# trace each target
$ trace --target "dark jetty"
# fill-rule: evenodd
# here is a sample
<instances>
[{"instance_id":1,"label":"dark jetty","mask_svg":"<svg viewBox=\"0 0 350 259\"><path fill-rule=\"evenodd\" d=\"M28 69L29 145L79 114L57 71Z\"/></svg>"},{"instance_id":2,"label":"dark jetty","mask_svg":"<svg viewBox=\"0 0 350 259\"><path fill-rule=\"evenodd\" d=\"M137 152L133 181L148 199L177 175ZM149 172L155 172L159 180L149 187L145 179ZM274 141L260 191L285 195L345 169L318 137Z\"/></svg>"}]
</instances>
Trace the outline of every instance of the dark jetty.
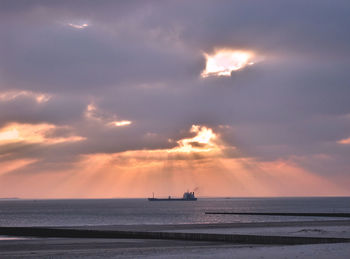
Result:
<instances>
[{"instance_id":1,"label":"dark jetty","mask_svg":"<svg viewBox=\"0 0 350 259\"><path fill-rule=\"evenodd\" d=\"M155 239L178 240L203 241L225 242L241 244L281 244L286 245L309 244L332 243L341 243L350 242L350 238L336 238L304 237L280 236L245 235L235 234L219 234L197 233L158 232L136 231L107 231L95 230L73 229L56 228L36 227L0 227L0 235L30 237L41 237L72 238L102 238L107 239L112 238L135 239Z\"/></svg>"},{"instance_id":2,"label":"dark jetty","mask_svg":"<svg viewBox=\"0 0 350 259\"><path fill-rule=\"evenodd\" d=\"M345 218L350 217L350 213L267 213L247 212L205 212L205 214L222 214L241 215L260 215L279 216L297 216L316 217L340 217Z\"/></svg>"}]
</instances>

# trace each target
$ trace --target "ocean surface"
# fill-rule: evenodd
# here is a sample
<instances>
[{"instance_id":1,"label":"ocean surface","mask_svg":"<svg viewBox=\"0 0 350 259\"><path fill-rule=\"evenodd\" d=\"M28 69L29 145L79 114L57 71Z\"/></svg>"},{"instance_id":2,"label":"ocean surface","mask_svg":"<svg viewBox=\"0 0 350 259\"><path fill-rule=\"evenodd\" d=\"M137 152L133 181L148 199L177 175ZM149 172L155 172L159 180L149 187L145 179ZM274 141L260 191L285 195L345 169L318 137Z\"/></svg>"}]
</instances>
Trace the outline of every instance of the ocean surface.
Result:
<instances>
[{"instance_id":1,"label":"ocean surface","mask_svg":"<svg viewBox=\"0 0 350 259\"><path fill-rule=\"evenodd\" d=\"M350 197L319 197L315 198L215 198L199 199L195 201L150 202L146 199L80 199L34 200L0 200L0 226L78 226L101 225L130 225L153 224L179 224L257 222L274 221L289 221L331 219L337 220L341 218L297 217L265 216L231 215L205 215L206 211L252 212L337 212L350 213Z\"/></svg>"}]
</instances>

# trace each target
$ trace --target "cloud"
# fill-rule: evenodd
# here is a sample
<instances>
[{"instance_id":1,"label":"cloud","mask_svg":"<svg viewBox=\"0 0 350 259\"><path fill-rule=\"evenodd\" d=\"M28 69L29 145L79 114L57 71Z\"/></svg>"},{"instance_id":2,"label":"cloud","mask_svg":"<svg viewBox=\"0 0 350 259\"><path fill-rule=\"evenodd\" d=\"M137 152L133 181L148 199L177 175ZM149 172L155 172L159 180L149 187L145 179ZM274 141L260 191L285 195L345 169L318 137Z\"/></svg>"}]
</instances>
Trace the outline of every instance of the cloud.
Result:
<instances>
[{"instance_id":1,"label":"cloud","mask_svg":"<svg viewBox=\"0 0 350 259\"><path fill-rule=\"evenodd\" d=\"M338 144L350 144L350 137L348 138L337 141Z\"/></svg>"},{"instance_id":2,"label":"cloud","mask_svg":"<svg viewBox=\"0 0 350 259\"><path fill-rule=\"evenodd\" d=\"M50 95L41 93L36 93L29 91L9 91L1 93L0 94L0 101L7 102L5 101L10 101L22 96L32 98L38 103L44 103L49 101L51 97Z\"/></svg>"},{"instance_id":3,"label":"cloud","mask_svg":"<svg viewBox=\"0 0 350 259\"><path fill-rule=\"evenodd\" d=\"M89 120L96 121L97 123L101 123L107 126L113 126L117 127L126 126L130 125L133 122L129 120L116 120L118 116L109 112L104 111L97 107L94 103L90 103L86 108L85 113L85 118Z\"/></svg>"},{"instance_id":4,"label":"cloud","mask_svg":"<svg viewBox=\"0 0 350 259\"><path fill-rule=\"evenodd\" d=\"M190 132L195 133L196 133L195 137L182 139L177 141L178 147L168 150L168 152L184 152L188 153L195 152L213 152L218 151L219 148L215 142L216 141L218 137L213 131L213 130L204 126L196 125L192 125Z\"/></svg>"},{"instance_id":5,"label":"cloud","mask_svg":"<svg viewBox=\"0 0 350 259\"><path fill-rule=\"evenodd\" d=\"M25 124L11 123L1 128L0 129L0 145L11 143L19 142L36 143L43 143L48 145L61 143L66 142L72 142L81 141L85 138L78 136L57 136L56 132L61 129L63 129L66 127L58 127L54 125L50 124Z\"/></svg>"}]
</instances>

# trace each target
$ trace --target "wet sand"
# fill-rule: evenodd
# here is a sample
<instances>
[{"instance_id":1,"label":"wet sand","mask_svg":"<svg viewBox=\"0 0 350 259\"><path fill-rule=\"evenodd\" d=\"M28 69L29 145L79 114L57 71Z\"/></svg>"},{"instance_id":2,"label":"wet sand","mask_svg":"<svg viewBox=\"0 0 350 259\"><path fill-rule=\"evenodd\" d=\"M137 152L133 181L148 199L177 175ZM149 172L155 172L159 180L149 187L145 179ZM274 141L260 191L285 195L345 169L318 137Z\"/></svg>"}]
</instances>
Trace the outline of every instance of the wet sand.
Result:
<instances>
[{"instance_id":1,"label":"wet sand","mask_svg":"<svg viewBox=\"0 0 350 259\"><path fill-rule=\"evenodd\" d=\"M101 258L105 257L116 258L210 258L284 258L347 258L350 253L350 243L298 245L275 245L241 244L230 243L217 241L218 242L182 240L127 239L60 238L28 238L22 239L0 240L0 258ZM330 237L345 238L350 238L350 220L333 221L283 222L248 223L216 224L156 225L126 226L86 226L79 229L102 230L146 231L155 232L163 231L168 232L204 233L225 234L251 234L263 236L277 236L319 237L326 238Z\"/></svg>"},{"instance_id":2,"label":"wet sand","mask_svg":"<svg viewBox=\"0 0 350 259\"><path fill-rule=\"evenodd\" d=\"M198 229L206 229L219 228L225 229L229 228L242 229L261 228L272 227L270 228L279 227L301 227L324 226L350 226L350 219L345 219L343 220L324 220L302 221L266 222L239 223L198 224L179 224L173 225L169 224L155 225L108 225L94 226L66 227L69 228L80 229L103 230L117 230L140 231L162 231L175 230Z\"/></svg>"}]
</instances>

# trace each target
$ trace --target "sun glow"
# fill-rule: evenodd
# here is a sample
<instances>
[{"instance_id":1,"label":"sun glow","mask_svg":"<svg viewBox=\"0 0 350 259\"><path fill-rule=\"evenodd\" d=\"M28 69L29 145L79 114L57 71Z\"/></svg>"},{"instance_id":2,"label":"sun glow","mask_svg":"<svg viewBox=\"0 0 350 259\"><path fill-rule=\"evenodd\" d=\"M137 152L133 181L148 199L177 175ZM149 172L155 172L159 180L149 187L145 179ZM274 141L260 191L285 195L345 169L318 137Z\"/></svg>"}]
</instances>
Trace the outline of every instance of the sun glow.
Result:
<instances>
[{"instance_id":1,"label":"sun glow","mask_svg":"<svg viewBox=\"0 0 350 259\"><path fill-rule=\"evenodd\" d=\"M204 54L206 58L206 69L202 72L201 76L204 78L211 76L230 76L232 71L235 71L243 68L249 65L254 65L253 59L254 55L252 52L247 51L233 50L229 50L226 49L217 51L212 55L205 53Z\"/></svg>"},{"instance_id":2,"label":"sun glow","mask_svg":"<svg viewBox=\"0 0 350 259\"><path fill-rule=\"evenodd\" d=\"M19 139L19 133L17 129L15 128L9 128L11 129L6 129L2 132L0 132L0 141L5 141L10 140Z\"/></svg>"},{"instance_id":3,"label":"sun glow","mask_svg":"<svg viewBox=\"0 0 350 259\"><path fill-rule=\"evenodd\" d=\"M14 160L4 161L0 161L0 176L7 173L18 169L23 168L37 161L36 159L16 159ZM1 155L0 157L1 159Z\"/></svg>"},{"instance_id":4,"label":"sun glow","mask_svg":"<svg viewBox=\"0 0 350 259\"><path fill-rule=\"evenodd\" d=\"M197 135L192 138L188 138L182 139L177 141L178 145L179 146L169 150L167 151L170 152L187 152L185 153L194 152L207 152L216 150L218 148L214 140L217 139L217 135L215 134L211 128L208 128L204 126L194 125L193 124L190 130L191 133L197 133L195 134Z\"/></svg>"},{"instance_id":5,"label":"sun glow","mask_svg":"<svg viewBox=\"0 0 350 259\"><path fill-rule=\"evenodd\" d=\"M19 159L2 162L0 157L0 196L35 197L39 196L47 198L73 198L148 197L151 192L155 192L157 196L178 195L182 193L184 188L195 189L199 196L220 196L224 197L233 196L268 196L329 195L330 193L338 195L349 195L349 191L331 183L328 179L299 167L291 161L285 161L281 160L265 162L249 157L232 157L225 153L228 147L221 139L221 135L207 126L193 125L190 130L192 136L178 139L172 148L130 150L116 153L97 153L81 155L70 169L58 169L56 173L48 173L35 166L36 160L32 159ZM8 137L14 138L22 133L21 129L16 128L17 132L9 130ZM11 174L19 170L20 172L25 170L26 174ZM3 127L0 132L4 132Z\"/></svg>"}]
</instances>

